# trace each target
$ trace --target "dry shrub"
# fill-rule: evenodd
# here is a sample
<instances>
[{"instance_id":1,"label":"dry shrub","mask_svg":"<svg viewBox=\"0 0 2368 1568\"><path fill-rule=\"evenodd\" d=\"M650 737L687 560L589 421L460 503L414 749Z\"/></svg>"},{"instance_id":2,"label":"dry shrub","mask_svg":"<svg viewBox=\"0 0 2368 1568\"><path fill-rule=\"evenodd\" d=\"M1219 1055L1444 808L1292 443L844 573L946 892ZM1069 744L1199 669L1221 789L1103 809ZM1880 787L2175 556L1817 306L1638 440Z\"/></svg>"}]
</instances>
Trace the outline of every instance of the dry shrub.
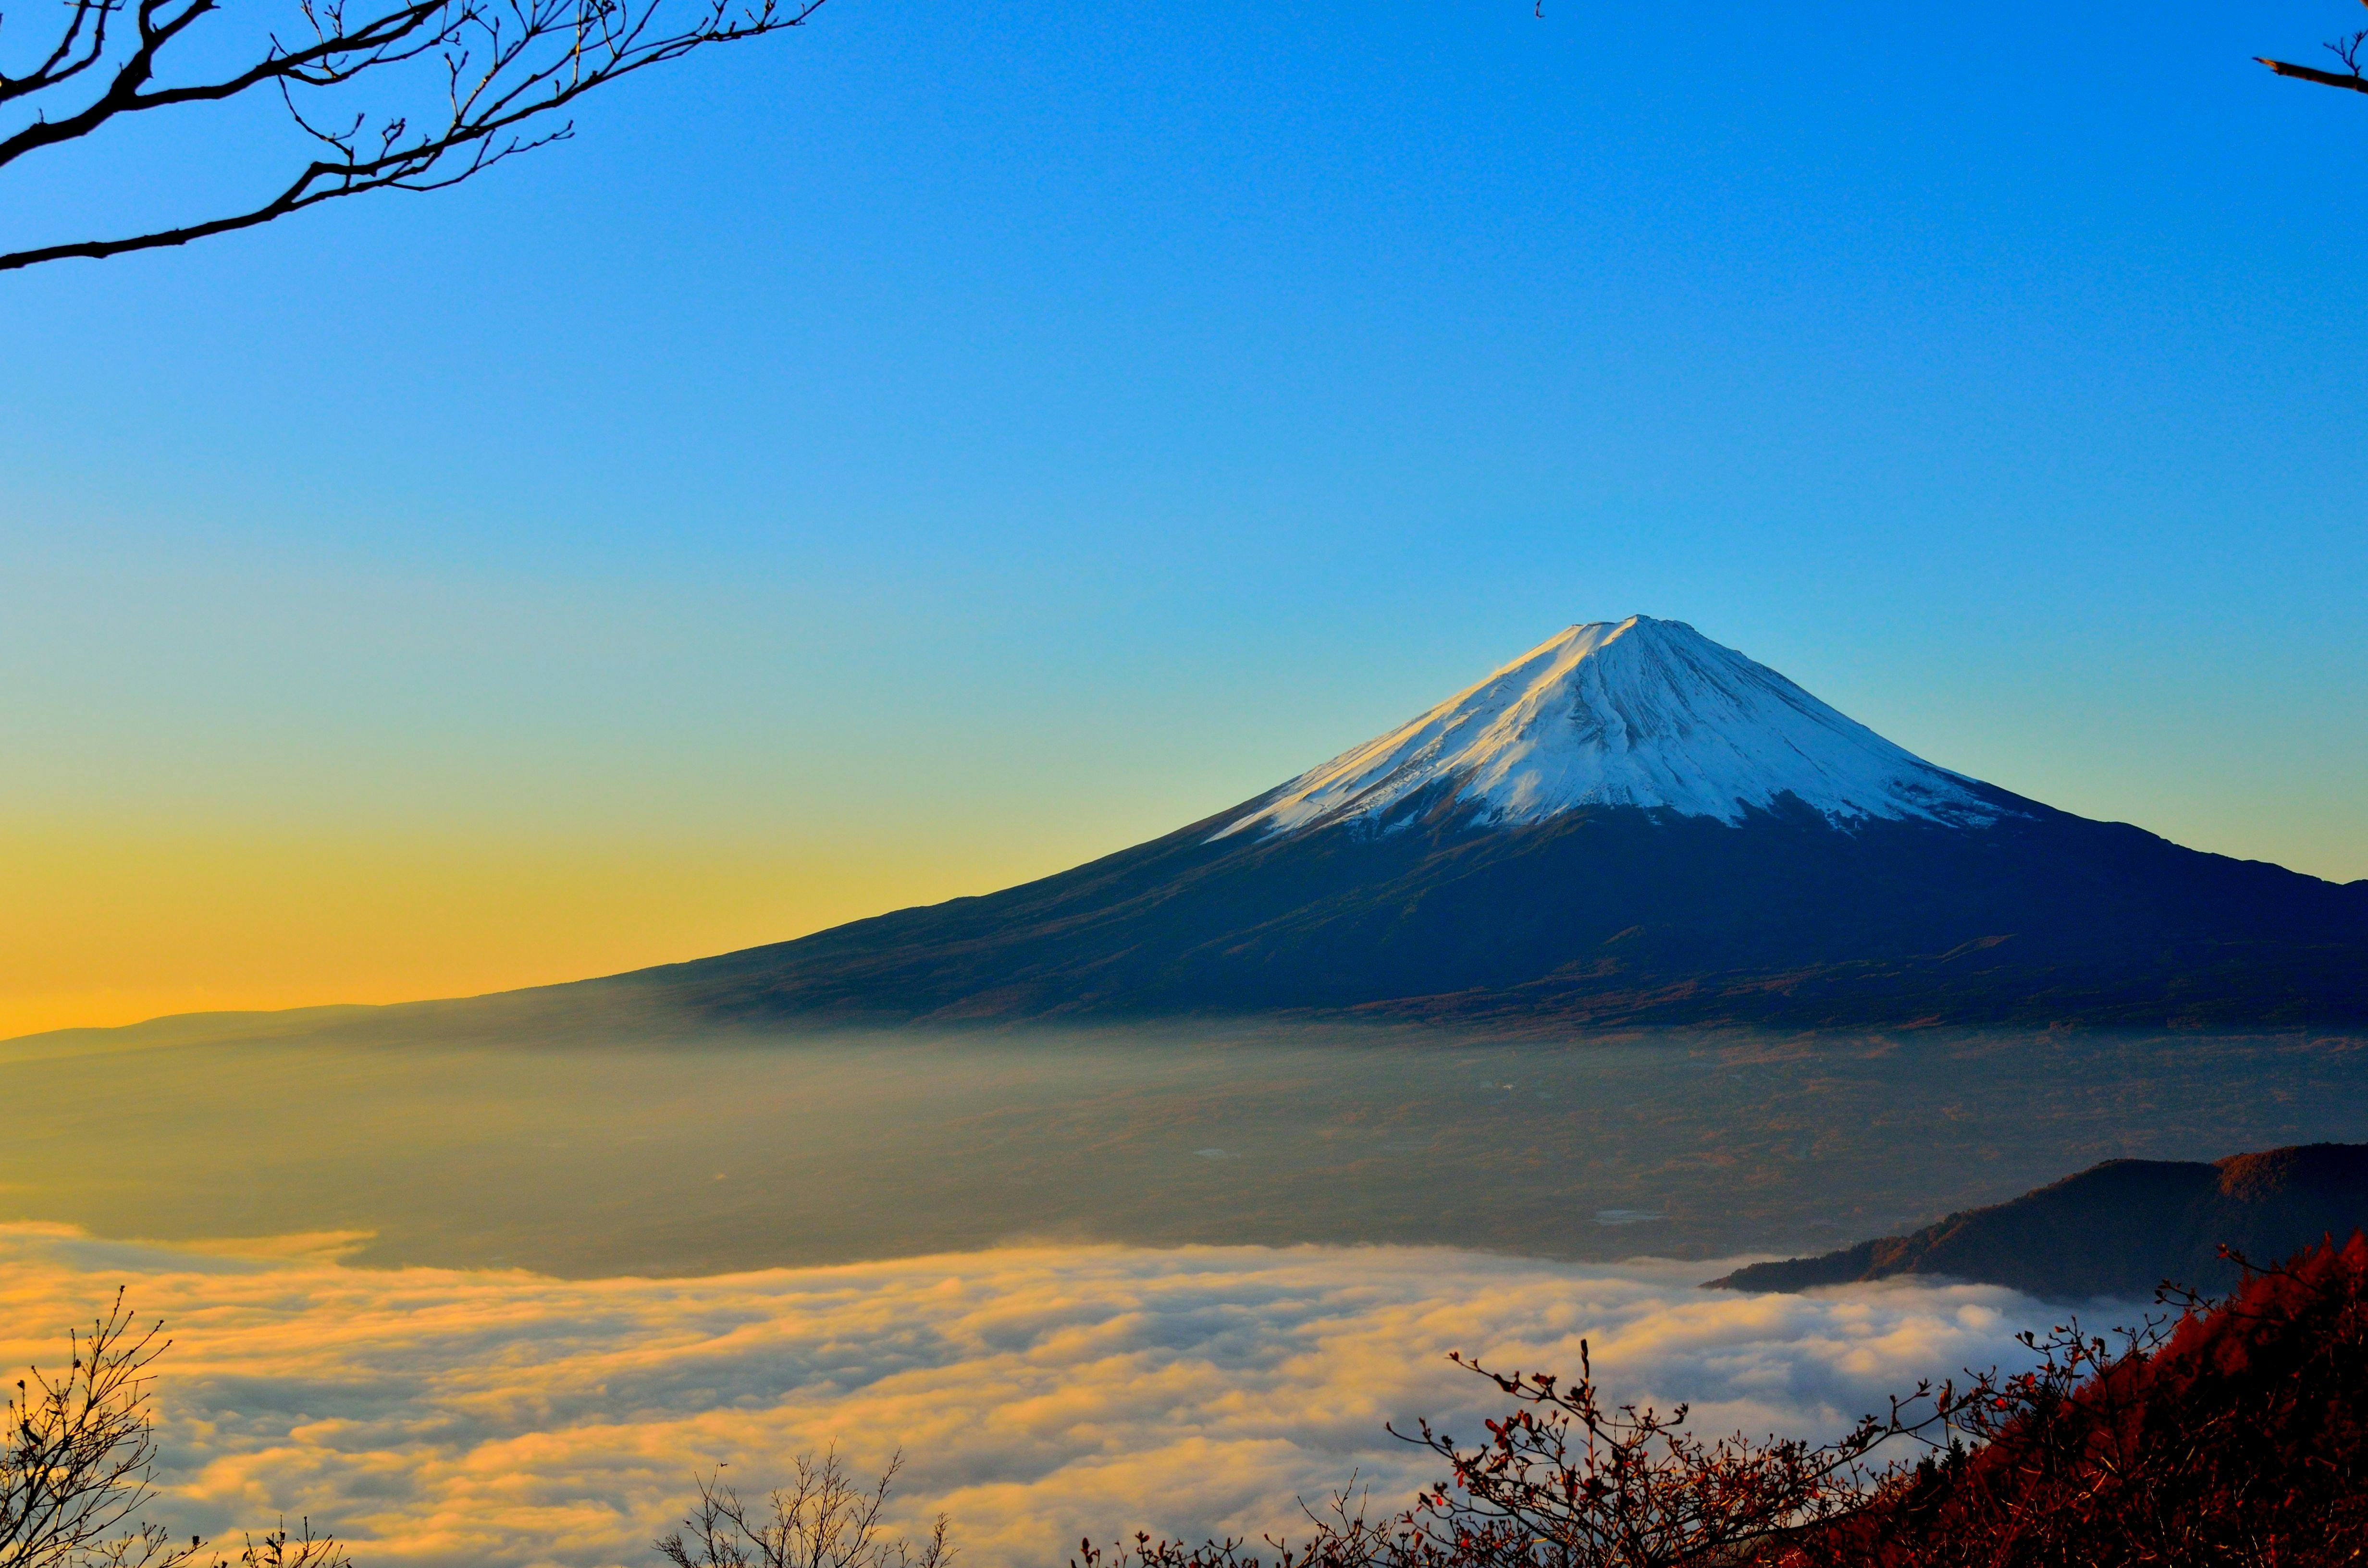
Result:
<instances>
[{"instance_id":1,"label":"dry shrub","mask_svg":"<svg viewBox=\"0 0 2368 1568\"><path fill-rule=\"evenodd\" d=\"M186 1543L140 1516L152 1499L156 1453L150 1403L153 1364L170 1345L158 1324L140 1326L119 1291L108 1312L94 1320L90 1334L70 1335L67 1370L48 1374L37 1366L16 1382L0 1443L0 1568L227 1568L225 1561L194 1535ZM344 1550L333 1538L314 1537L307 1519L292 1536L282 1524L260 1538L245 1537L238 1559L240 1568L351 1568Z\"/></svg>"}]
</instances>

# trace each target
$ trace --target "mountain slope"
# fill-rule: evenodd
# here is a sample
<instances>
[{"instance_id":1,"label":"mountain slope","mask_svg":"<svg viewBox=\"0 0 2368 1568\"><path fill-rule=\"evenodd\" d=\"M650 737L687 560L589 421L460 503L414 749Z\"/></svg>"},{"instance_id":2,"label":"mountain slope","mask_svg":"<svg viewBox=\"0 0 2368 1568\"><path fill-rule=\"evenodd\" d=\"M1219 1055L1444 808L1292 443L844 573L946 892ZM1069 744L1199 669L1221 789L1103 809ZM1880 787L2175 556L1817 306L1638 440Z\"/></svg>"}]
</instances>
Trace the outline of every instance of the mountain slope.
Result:
<instances>
[{"instance_id":1,"label":"mountain slope","mask_svg":"<svg viewBox=\"0 0 2368 1568\"><path fill-rule=\"evenodd\" d=\"M1867 1242L1821 1256L1751 1265L1709 1284L1748 1291L1788 1291L1906 1275L1964 1278L2061 1300L2112 1295L2145 1298L2164 1279L2211 1291L2235 1285L2238 1272L2216 1252L2225 1243L2261 1264L2274 1264L2331 1234L2340 1241L2368 1222L2368 1144L2315 1144L2237 1155L2212 1164L2123 1159L2107 1162L2002 1204L1954 1214L1911 1234Z\"/></svg>"},{"instance_id":2,"label":"mountain slope","mask_svg":"<svg viewBox=\"0 0 2368 1568\"><path fill-rule=\"evenodd\" d=\"M1937 767L1873 735L1775 674L1678 624L1636 619L1575 628L1404 727L1226 812L1069 871L996 893L864 920L799 940L595 983L634 985L714 1018L1007 1019L1300 1009L1527 1026L1602 1021L2162 1023L2368 1018L2368 883L2340 887L2267 865L2192 852L2134 828L2080 819Z\"/></svg>"},{"instance_id":3,"label":"mountain slope","mask_svg":"<svg viewBox=\"0 0 2368 1568\"><path fill-rule=\"evenodd\" d=\"M1639 806L1734 823L1790 799L1838 822L1897 817L1968 824L1993 821L1999 812L1964 778L1913 756L1769 669L1680 624L1634 616L1622 622L1576 625L1407 723L1292 780L1219 834L1291 832L1326 823L1379 822L1404 801L1442 785L1485 825L1534 823L1583 805Z\"/></svg>"}]
</instances>

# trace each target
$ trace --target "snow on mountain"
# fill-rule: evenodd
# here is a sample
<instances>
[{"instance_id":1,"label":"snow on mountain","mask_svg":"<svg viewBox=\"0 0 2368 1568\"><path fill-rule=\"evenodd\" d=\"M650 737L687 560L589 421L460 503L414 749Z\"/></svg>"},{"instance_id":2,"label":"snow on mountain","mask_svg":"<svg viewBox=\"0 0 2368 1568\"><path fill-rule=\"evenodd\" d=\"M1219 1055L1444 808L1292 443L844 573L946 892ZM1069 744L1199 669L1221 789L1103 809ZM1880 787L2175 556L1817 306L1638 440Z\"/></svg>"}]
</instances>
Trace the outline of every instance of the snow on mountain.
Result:
<instances>
[{"instance_id":1,"label":"snow on mountain","mask_svg":"<svg viewBox=\"0 0 2368 1568\"><path fill-rule=\"evenodd\" d=\"M1535 822L1583 805L1632 805L1735 822L1789 795L1841 824L1872 817L1915 818L1965 824L1994 822L2000 811L1968 787L1973 781L1923 761L1819 700L1781 675L1678 622L1640 617L1574 626L1398 729L1360 745L1281 786L1260 808L1214 835L1287 833L1337 821L1380 818L1410 796L1444 785L1493 825Z\"/></svg>"}]
</instances>

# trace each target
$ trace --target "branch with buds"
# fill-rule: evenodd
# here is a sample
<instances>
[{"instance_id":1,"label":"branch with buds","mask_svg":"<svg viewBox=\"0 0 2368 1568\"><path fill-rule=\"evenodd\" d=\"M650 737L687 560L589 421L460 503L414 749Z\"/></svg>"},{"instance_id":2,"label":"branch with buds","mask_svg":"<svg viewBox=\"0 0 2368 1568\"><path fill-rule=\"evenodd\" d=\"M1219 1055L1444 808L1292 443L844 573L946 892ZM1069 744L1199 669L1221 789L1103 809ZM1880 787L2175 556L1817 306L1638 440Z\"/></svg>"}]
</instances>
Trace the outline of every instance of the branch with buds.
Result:
<instances>
[{"instance_id":1,"label":"branch with buds","mask_svg":"<svg viewBox=\"0 0 2368 1568\"><path fill-rule=\"evenodd\" d=\"M207 1543L193 1536L184 1544L161 1527L137 1517L153 1499L156 1450L150 1408L153 1364L170 1346L159 1324L139 1325L120 1290L108 1312L95 1320L89 1333L70 1336L68 1369L59 1374L34 1368L16 1382L0 1443L0 1568L197 1568ZM314 1536L307 1519L292 1536L283 1524L261 1537L245 1539L239 1568L351 1568L343 1548L333 1538ZM219 1555L206 1554L207 1568L228 1568Z\"/></svg>"},{"instance_id":2,"label":"branch with buds","mask_svg":"<svg viewBox=\"0 0 2368 1568\"><path fill-rule=\"evenodd\" d=\"M743 41L805 24L823 0L381 0L357 6L345 0L298 0L285 28L267 30L251 62L176 79L169 68L195 50L201 22L222 12L222 0L66 0L61 27L23 72L0 75L0 167L155 112L276 93L295 127L316 149L275 192L226 214L116 237L38 245L0 254L0 272L67 257L97 258L159 247L258 225L328 200L381 189L434 190L458 184L510 157L570 137L575 126L564 111L593 89L710 45ZM375 84L401 108L354 107L354 94Z\"/></svg>"}]
</instances>

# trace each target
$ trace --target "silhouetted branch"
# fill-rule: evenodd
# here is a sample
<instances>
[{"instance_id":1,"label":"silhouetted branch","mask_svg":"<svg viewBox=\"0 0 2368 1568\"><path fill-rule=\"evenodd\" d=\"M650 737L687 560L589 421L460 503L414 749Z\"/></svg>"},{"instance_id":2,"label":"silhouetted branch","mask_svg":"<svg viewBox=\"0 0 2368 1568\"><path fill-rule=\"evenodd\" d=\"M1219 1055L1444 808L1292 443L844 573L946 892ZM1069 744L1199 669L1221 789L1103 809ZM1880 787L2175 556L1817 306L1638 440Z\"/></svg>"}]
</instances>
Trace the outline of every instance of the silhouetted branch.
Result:
<instances>
[{"instance_id":1,"label":"silhouetted branch","mask_svg":"<svg viewBox=\"0 0 2368 1568\"><path fill-rule=\"evenodd\" d=\"M0 1443L0 1568L196 1568L205 1542L194 1536L185 1544L136 1516L152 1498L156 1451L149 1406L152 1365L169 1346L159 1324L142 1328L131 1315L120 1289L108 1312L95 1321L90 1335L70 1337L68 1368L63 1373L45 1373L37 1366L16 1382ZM292 1537L282 1524L261 1538L245 1537L238 1568L352 1568L343 1548L334 1538L314 1536L307 1518ZM206 1568L229 1568L221 1557L209 1555Z\"/></svg>"},{"instance_id":2,"label":"silhouetted branch","mask_svg":"<svg viewBox=\"0 0 2368 1568\"><path fill-rule=\"evenodd\" d=\"M296 127L322 150L274 195L223 215L116 237L50 244L0 254L0 271L72 256L96 258L169 245L256 225L328 200L377 189L433 190L459 183L511 156L569 137L574 125L559 114L593 88L712 44L741 41L804 24L824 0L416 0L350 9L347 0L295 0L303 36L290 44L274 31L249 64L184 82L160 81L167 51L220 6L219 0L68 0L57 40L22 75L0 72L0 103L30 117L0 132L0 169L131 116L276 90ZM346 108L338 92L368 75L413 102L413 112Z\"/></svg>"},{"instance_id":3,"label":"silhouetted branch","mask_svg":"<svg viewBox=\"0 0 2368 1568\"><path fill-rule=\"evenodd\" d=\"M2368 29L2362 29L2346 38L2328 41L2322 46L2335 55L2344 67L2344 72L2337 73L2265 57L2256 57L2257 61L2280 75L2332 86L2368 93L2368 77L2363 77L2360 58L2363 44L2368 44Z\"/></svg>"},{"instance_id":4,"label":"silhouetted branch","mask_svg":"<svg viewBox=\"0 0 2368 1568\"><path fill-rule=\"evenodd\" d=\"M157 1324L142 1329L133 1321L120 1292L108 1313L69 1342L69 1369L56 1375L31 1368L7 1404L6 1445L0 1445L0 1566L64 1564L88 1561L160 1568L176 1568L192 1559L199 1543L173 1547L157 1528L132 1524L133 1516L151 1496L155 1449L147 1408L150 1364L168 1346Z\"/></svg>"},{"instance_id":5,"label":"silhouetted branch","mask_svg":"<svg viewBox=\"0 0 2368 1568\"><path fill-rule=\"evenodd\" d=\"M661 1557L675 1568L945 1568L954 1554L946 1517L939 1515L929 1539L917 1549L902 1539L882 1539L882 1519L893 1482L902 1466L902 1453L894 1457L868 1491L847 1473L835 1449L817 1460L809 1453L797 1458L793 1484L769 1492L762 1508L751 1507L716 1473L698 1480L699 1502L681 1528L652 1543Z\"/></svg>"},{"instance_id":6,"label":"silhouetted branch","mask_svg":"<svg viewBox=\"0 0 2368 1568\"><path fill-rule=\"evenodd\" d=\"M1825 1445L1779 1437L1698 1439L1686 1428L1689 1409L1604 1405L1582 1341L1579 1379L1566 1383L1551 1373L1495 1372L1457 1353L1451 1360L1491 1381L1515 1402L1510 1412L1486 1423L1488 1442L1470 1449L1423 1421L1413 1435L1391 1430L1441 1460L1450 1475L1418 1494L1412 1508L1377 1524L1347 1490L1323 1514L1302 1506L1314 1528L1303 1540L1266 1537L1267 1559L1240 1540L1210 1541L1197 1548L1141 1535L1106 1549L1082 1541L1071 1568L1666 1568L1751 1562L1780 1542L1845 1517L1872 1500L1900 1467L1878 1462L1878 1451L1903 1438L1933 1454L1955 1450L1957 1435L1992 1413L2005 1385L1992 1373L1917 1388Z\"/></svg>"}]
</instances>

